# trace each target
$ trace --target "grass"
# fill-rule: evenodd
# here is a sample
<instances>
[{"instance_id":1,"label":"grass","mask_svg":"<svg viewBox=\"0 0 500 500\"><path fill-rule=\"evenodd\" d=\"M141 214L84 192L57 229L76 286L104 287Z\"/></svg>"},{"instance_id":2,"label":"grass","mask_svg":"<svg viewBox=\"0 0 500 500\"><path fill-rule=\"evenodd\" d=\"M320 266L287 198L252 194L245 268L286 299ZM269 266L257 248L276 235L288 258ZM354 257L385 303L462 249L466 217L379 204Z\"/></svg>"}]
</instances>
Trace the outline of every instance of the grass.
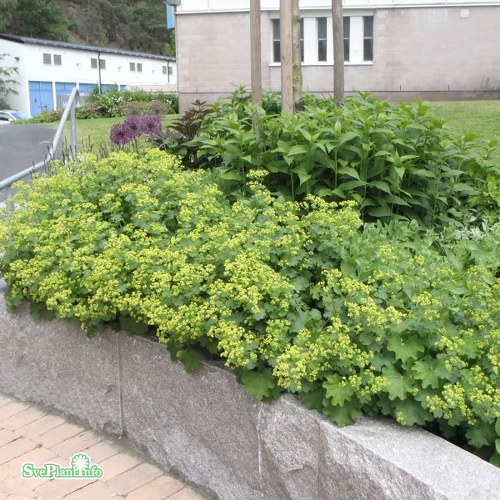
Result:
<instances>
[{"instance_id":1,"label":"grass","mask_svg":"<svg viewBox=\"0 0 500 500\"><path fill-rule=\"evenodd\" d=\"M77 120L76 126L77 128L77 150L91 150L110 149L112 145L110 139L110 130L113 125L124 121L126 117L114 117L110 118L105 118L83 119ZM70 144L71 140L71 122L67 121L64 131L65 144ZM167 115L163 122L164 126L168 124L180 115Z\"/></svg>"},{"instance_id":2,"label":"grass","mask_svg":"<svg viewBox=\"0 0 500 500\"><path fill-rule=\"evenodd\" d=\"M474 101L452 102L442 102L430 103L431 107L430 112L435 116L446 121L449 127L463 134L468 133L474 134L479 138L490 140L497 140L500 144L500 100L495 101Z\"/></svg>"}]
</instances>

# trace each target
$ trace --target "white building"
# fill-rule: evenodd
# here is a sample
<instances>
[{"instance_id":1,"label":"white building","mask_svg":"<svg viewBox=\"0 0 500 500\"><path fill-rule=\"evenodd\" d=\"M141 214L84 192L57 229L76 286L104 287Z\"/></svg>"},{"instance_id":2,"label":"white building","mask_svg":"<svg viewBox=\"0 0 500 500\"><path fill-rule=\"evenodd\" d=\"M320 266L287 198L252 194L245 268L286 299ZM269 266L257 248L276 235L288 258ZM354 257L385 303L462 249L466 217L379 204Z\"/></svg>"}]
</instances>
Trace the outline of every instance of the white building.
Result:
<instances>
[{"instance_id":1,"label":"white building","mask_svg":"<svg viewBox=\"0 0 500 500\"><path fill-rule=\"evenodd\" d=\"M8 99L10 107L35 116L45 110L51 110L63 107L73 87L78 86L81 95L88 94L94 86L100 85L103 90L113 87L122 89L139 88L150 90L177 91L177 74L175 58L108 48L103 48L10 35L0 35L0 54L8 54L1 63L7 67L16 66L19 72L12 77L18 82L14 87L19 95L9 94Z\"/></svg>"},{"instance_id":2,"label":"white building","mask_svg":"<svg viewBox=\"0 0 500 500\"><path fill-rule=\"evenodd\" d=\"M426 99L500 98L500 0L344 0L345 89L347 93L371 91L380 96L397 100L413 99L417 94ZM211 101L219 96L229 94L239 85L250 86L250 39L249 0L183 0L177 8L176 29L180 108L185 109L196 99ZM334 67L331 15L332 0L299 0L302 29L303 74L304 90L321 94L332 92ZM280 64L279 0L261 0L262 77L264 87L269 90L280 90Z\"/></svg>"}]
</instances>

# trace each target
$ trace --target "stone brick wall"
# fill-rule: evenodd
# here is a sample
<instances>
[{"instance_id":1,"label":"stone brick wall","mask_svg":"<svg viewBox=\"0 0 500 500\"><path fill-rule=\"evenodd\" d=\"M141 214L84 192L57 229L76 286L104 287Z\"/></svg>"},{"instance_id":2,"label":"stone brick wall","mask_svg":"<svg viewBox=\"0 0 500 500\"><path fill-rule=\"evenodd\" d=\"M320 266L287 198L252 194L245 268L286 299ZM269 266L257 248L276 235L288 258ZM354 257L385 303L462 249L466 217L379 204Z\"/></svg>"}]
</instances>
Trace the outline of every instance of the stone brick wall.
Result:
<instances>
[{"instance_id":1,"label":"stone brick wall","mask_svg":"<svg viewBox=\"0 0 500 500\"><path fill-rule=\"evenodd\" d=\"M427 98L442 97L442 93L450 91L452 98L500 98L500 6L465 7L377 9L374 13L374 63L365 65L345 65L345 88L347 92L370 91L399 100L404 95L414 98L418 94ZM179 86L180 105L183 110L197 98L212 100L221 95L228 95L239 85L250 86L249 14L239 13L186 14L178 16L177 25ZM272 90L280 89L280 67L270 64L271 48L271 25L269 12L262 12L262 63L264 88ZM333 86L333 67L324 65L303 65L304 90L321 93L330 91Z\"/></svg>"}]
</instances>

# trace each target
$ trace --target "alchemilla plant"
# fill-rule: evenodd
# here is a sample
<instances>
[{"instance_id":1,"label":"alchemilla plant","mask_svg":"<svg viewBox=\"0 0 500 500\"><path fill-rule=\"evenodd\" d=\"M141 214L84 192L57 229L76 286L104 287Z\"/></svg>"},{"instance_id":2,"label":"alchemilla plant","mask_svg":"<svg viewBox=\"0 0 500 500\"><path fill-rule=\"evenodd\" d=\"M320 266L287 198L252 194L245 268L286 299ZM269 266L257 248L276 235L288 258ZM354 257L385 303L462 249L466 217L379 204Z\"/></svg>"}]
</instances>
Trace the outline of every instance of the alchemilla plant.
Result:
<instances>
[{"instance_id":1,"label":"alchemilla plant","mask_svg":"<svg viewBox=\"0 0 500 500\"><path fill-rule=\"evenodd\" d=\"M351 423L362 415L390 415L403 425L420 425L439 433L499 465L500 407L499 373L500 365L500 225L489 223L470 231L450 229L437 233L419 228L417 221L393 220L387 224L362 222L356 201L330 202L312 193L296 201L272 194L267 187L269 172L253 168L245 172L247 196L235 197L222 189L220 177L209 170L186 170L174 156L149 149L144 155L119 152L99 161L89 155L78 162L55 167L50 177L35 178L32 186L22 185L11 203L12 216L3 215L0 232L0 273L8 282L7 302L12 308L29 299L34 315L78 319L90 336L105 324L139 334L153 328L175 357L191 371L198 366L200 354L223 358L250 394L261 400L272 398L284 391L295 393L308 406L323 412L340 425Z\"/></svg>"}]
</instances>

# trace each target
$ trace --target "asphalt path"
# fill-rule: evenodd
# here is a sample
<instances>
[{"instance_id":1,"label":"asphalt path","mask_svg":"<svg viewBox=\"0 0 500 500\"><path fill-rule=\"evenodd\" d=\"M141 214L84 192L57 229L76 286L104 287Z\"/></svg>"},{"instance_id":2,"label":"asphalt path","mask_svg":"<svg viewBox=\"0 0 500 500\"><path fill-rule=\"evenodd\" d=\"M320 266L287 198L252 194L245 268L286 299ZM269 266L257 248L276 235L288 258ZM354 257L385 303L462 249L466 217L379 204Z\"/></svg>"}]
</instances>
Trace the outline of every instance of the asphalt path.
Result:
<instances>
[{"instance_id":1,"label":"asphalt path","mask_svg":"<svg viewBox=\"0 0 500 500\"><path fill-rule=\"evenodd\" d=\"M49 147L53 140L55 134L56 128L53 124L10 124L6 125L0 125L0 181L41 161L46 157ZM0 201L5 197L6 193L0 192Z\"/></svg>"}]
</instances>

